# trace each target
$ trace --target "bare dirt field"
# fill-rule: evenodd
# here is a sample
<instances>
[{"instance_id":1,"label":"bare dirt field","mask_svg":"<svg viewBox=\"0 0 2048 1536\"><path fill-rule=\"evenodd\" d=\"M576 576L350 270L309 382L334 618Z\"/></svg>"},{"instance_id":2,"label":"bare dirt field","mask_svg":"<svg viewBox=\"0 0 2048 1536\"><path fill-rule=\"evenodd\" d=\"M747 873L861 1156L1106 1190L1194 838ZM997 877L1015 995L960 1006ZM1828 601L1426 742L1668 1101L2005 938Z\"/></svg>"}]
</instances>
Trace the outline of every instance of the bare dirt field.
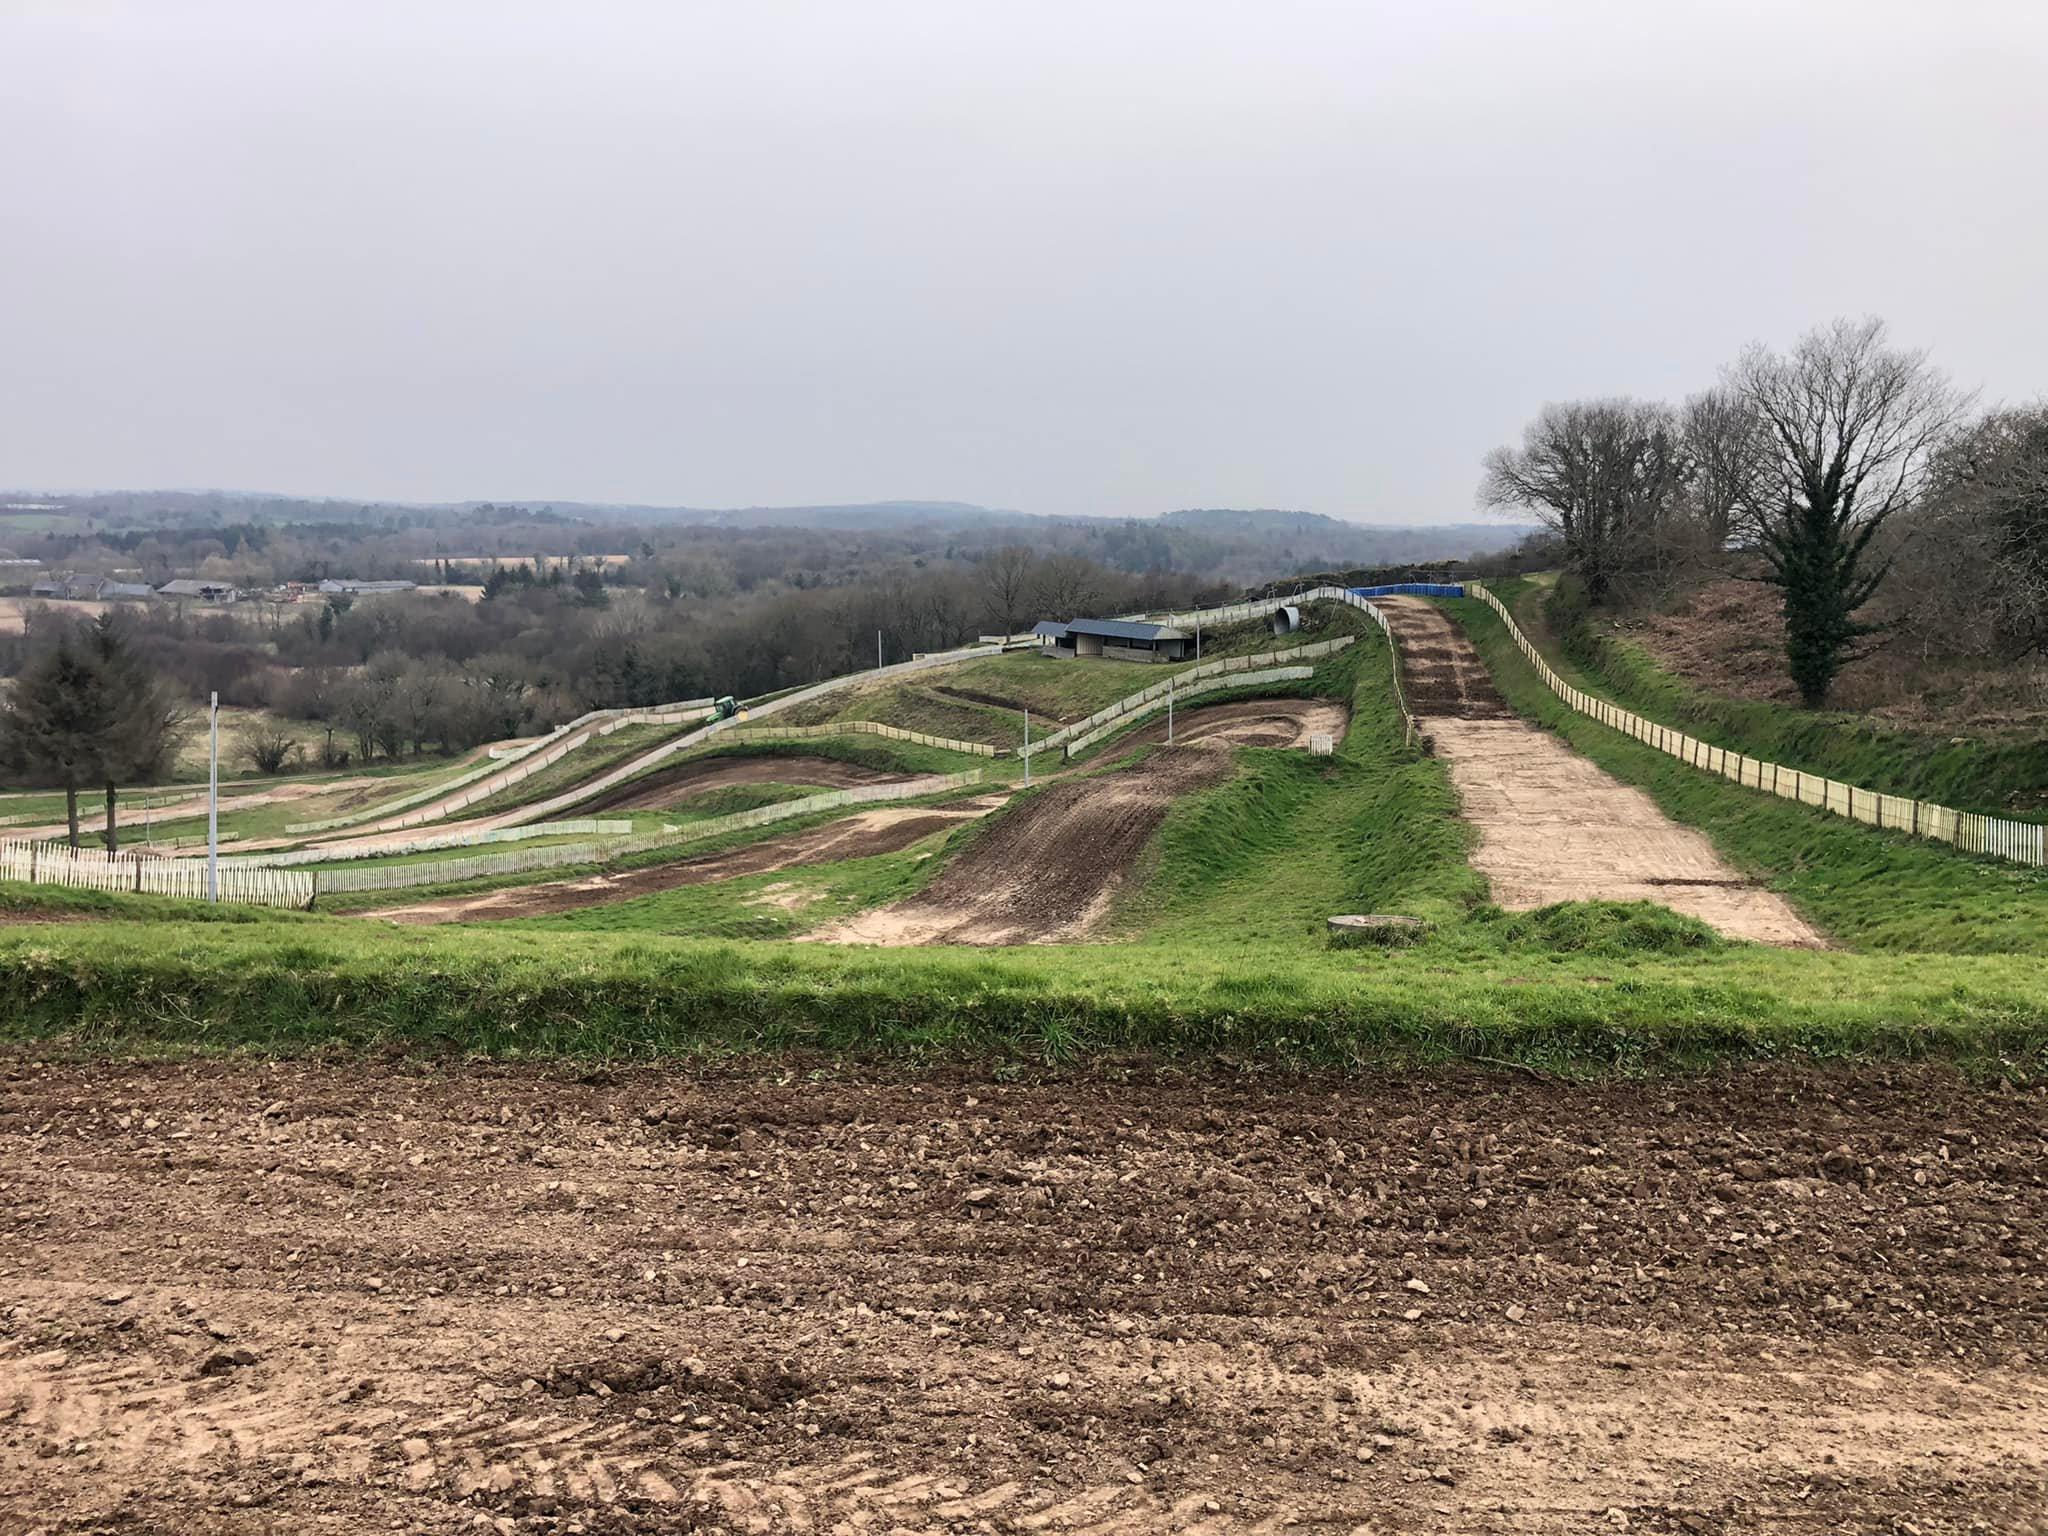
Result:
<instances>
[{"instance_id":1,"label":"bare dirt field","mask_svg":"<svg viewBox=\"0 0 2048 1536\"><path fill-rule=\"evenodd\" d=\"M258 1536L305 1532L889 1532L1768 1533L2041 1531L2048 1503L2048 1113L2040 1089L1974 1089L1944 1069L1766 1070L1583 1087L1471 1073L1312 1079L1116 1070L1014 1083L973 1076L388 1065L43 1065L12 1059L0 1084L0 1530Z\"/></svg>"},{"instance_id":2,"label":"bare dirt field","mask_svg":"<svg viewBox=\"0 0 2048 1536\"><path fill-rule=\"evenodd\" d=\"M512 887L471 896L447 898L374 911L363 915L409 924L494 920L563 912L645 896L665 890L790 868L873 856L900 850L934 833L988 813L1004 802L997 794L941 807L877 809L848 816L795 834L746 844L721 852L640 869Z\"/></svg>"},{"instance_id":3,"label":"bare dirt field","mask_svg":"<svg viewBox=\"0 0 2048 1536\"><path fill-rule=\"evenodd\" d=\"M830 758L785 755L755 758L722 757L684 761L631 782L578 807L580 814L591 815L623 810L664 810L725 787L768 783L806 785L829 789L908 781L913 775L883 770Z\"/></svg>"},{"instance_id":4,"label":"bare dirt field","mask_svg":"<svg viewBox=\"0 0 2048 1536\"><path fill-rule=\"evenodd\" d=\"M1396 597L1383 604L1398 645L1409 704L1433 753L1444 760L1460 798L1462 815L1481 835L1471 862L1490 880L1494 901L1508 910L1527 910L1565 900L1651 901L1688 914L1733 937L1784 946L1819 947L1825 942L1787 901L1744 877L1723 861L1703 834L1670 821L1648 795L1611 777L1552 734L1516 718L1494 687L1477 653L1449 617L1423 600Z\"/></svg>"}]
</instances>

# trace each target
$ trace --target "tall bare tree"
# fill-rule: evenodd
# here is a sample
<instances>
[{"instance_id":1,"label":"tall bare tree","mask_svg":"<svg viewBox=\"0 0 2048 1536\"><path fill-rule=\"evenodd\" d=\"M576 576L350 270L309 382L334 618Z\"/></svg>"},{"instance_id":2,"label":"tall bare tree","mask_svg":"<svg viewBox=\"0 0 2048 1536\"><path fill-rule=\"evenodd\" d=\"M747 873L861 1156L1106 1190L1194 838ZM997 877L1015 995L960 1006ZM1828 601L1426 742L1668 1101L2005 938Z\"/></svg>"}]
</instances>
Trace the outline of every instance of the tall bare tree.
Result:
<instances>
[{"instance_id":1,"label":"tall bare tree","mask_svg":"<svg viewBox=\"0 0 2048 1536\"><path fill-rule=\"evenodd\" d=\"M1948 440L1934 458L1925 517L1915 519L1915 532L1935 549L1921 564L1951 587L1948 606L1965 613L1985 631L1989 649L2010 660L2048 652L2048 406L1993 412Z\"/></svg>"},{"instance_id":2,"label":"tall bare tree","mask_svg":"<svg viewBox=\"0 0 2048 1536\"><path fill-rule=\"evenodd\" d=\"M1761 416L1737 390L1719 385L1687 398L1681 410L1681 426L1690 472L1687 501L1705 536L1715 550L1724 548L1731 536L1754 537L1758 529L1758 510L1768 491L1772 444Z\"/></svg>"},{"instance_id":3,"label":"tall bare tree","mask_svg":"<svg viewBox=\"0 0 2048 1536\"><path fill-rule=\"evenodd\" d=\"M1028 609L1036 555L1026 546L1009 545L992 550L977 563L976 573L981 592L989 614L1004 635L1017 632Z\"/></svg>"},{"instance_id":4,"label":"tall bare tree","mask_svg":"<svg viewBox=\"0 0 2048 1536\"><path fill-rule=\"evenodd\" d=\"M1093 616L1090 611L1102 597L1104 589L1103 570L1083 555L1057 554L1037 563L1032 589L1037 608L1064 620Z\"/></svg>"},{"instance_id":5,"label":"tall bare tree","mask_svg":"<svg viewBox=\"0 0 2048 1536\"><path fill-rule=\"evenodd\" d=\"M1548 404L1526 429L1520 448L1499 447L1487 456L1480 494L1482 504L1495 509L1526 509L1562 539L1570 567L1581 577L1593 602L1605 602L1617 578L1644 558L1673 512L1676 496L1687 478L1688 464L1678 420L1667 405L1624 398Z\"/></svg>"},{"instance_id":6,"label":"tall bare tree","mask_svg":"<svg viewBox=\"0 0 2048 1536\"><path fill-rule=\"evenodd\" d=\"M1804 336L1787 356L1755 345L1731 368L1727 383L1763 421L1771 449L1766 469L1769 500L1760 509L1760 535L1771 581L1783 594L1789 673L1808 707L1824 706L1840 669L1859 654L1858 642L1879 628L1857 617L1883 580L1887 563L1872 556L1871 543L1885 524L1921 493L1934 451L1955 425L1967 402L1920 352L1890 347L1881 319L1834 320Z\"/></svg>"}]
</instances>

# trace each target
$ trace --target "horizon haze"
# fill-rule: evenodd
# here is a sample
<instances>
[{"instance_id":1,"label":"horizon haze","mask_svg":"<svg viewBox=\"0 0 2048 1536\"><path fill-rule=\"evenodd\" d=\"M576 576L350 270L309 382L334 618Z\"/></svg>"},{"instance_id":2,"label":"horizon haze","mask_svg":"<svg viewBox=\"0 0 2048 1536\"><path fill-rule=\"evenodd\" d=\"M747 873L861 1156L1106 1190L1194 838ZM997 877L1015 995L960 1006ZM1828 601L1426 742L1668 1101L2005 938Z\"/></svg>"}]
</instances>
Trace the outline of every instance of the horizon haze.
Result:
<instances>
[{"instance_id":1,"label":"horizon haze","mask_svg":"<svg viewBox=\"0 0 2048 1536\"><path fill-rule=\"evenodd\" d=\"M1783 345L1832 315L1873 313L1989 402L2032 395L2048 322L2031 297L2048 204L2024 190L2048 114L2035 84L2048 57L2048 11L2018 4L1682 4L1650 10L1577 0L1535 13L1500 0L1407 9L1140 3L999 13L925 3L600 6L31 2L0 16L11 81L0 111L0 280L16 297L0 394L0 480L25 486L281 486L289 496L423 503L475 500L744 508L934 498L1057 516L1150 516L1174 508L1297 508L1378 526L1472 522L1481 460L1551 398L1622 394L1674 398L1704 386L1751 340Z\"/></svg>"}]
</instances>

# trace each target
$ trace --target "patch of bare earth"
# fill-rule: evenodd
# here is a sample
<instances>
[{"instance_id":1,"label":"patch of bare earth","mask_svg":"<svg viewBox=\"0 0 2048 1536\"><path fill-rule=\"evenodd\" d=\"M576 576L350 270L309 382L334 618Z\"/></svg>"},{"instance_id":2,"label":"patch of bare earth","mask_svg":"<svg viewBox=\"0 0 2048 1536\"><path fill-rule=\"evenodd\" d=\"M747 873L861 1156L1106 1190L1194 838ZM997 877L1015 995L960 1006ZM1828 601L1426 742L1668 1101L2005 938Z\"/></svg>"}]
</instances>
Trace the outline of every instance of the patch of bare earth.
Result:
<instances>
[{"instance_id":1,"label":"patch of bare earth","mask_svg":"<svg viewBox=\"0 0 2048 1536\"><path fill-rule=\"evenodd\" d=\"M1425 600L1396 597L1383 604L1396 638L1408 701L1432 752L1444 761L1460 798L1462 816L1480 833L1471 861L1490 881L1494 901L1509 910L1527 910L1566 900L1652 901L1697 918L1731 936L1780 946L1821 947L1825 940L1787 901L1739 874L1721 859L1703 834L1672 822L1644 792L1615 780L1552 734L1519 719L1500 697L1476 651L1450 618Z\"/></svg>"},{"instance_id":2,"label":"patch of bare earth","mask_svg":"<svg viewBox=\"0 0 2048 1536\"><path fill-rule=\"evenodd\" d=\"M1934 1067L1839 1072L1784 1068L1584 1086L1448 1073L1304 1080L1132 1073L1026 1082L861 1076L348 1065L39 1065L15 1060L0 1090L0 1530L63 1532L962 1532L1785 1533L2038 1531L2048 1495L2048 1115L2040 1089L1978 1088Z\"/></svg>"},{"instance_id":3,"label":"patch of bare earth","mask_svg":"<svg viewBox=\"0 0 2048 1536\"><path fill-rule=\"evenodd\" d=\"M1001 797L982 797L943 807L881 809L853 814L801 832L743 845L719 852L633 870L517 886L466 897L453 897L374 910L363 914L407 925L508 919L576 910L683 887L814 864L822 864L895 852L935 833L987 813L1001 803Z\"/></svg>"},{"instance_id":4,"label":"patch of bare earth","mask_svg":"<svg viewBox=\"0 0 2048 1536\"><path fill-rule=\"evenodd\" d=\"M1925 660L1911 654L1903 640L1879 636L1875 652L1846 665L1835 688L1834 707L1863 713L1892 728L1933 732L2020 734L2048 731L2048 661L1979 666ZM1752 581L1729 579L1709 583L1668 611L1645 613L1609 623L1620 633L1643 646L1659 664L1701 691L1743 699L1796 705L1799 698L1787 672L1781 599L1777 589Z\"/></svg>"}]
</instances>

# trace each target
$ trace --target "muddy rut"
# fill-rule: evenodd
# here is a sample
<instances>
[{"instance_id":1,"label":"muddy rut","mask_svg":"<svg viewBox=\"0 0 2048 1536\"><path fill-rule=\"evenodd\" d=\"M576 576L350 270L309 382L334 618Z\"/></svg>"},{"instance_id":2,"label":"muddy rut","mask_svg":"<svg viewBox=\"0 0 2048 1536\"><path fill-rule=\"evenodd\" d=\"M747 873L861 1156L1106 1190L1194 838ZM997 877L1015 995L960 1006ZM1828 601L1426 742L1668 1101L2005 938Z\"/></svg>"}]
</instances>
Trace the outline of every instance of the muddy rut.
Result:
<instances>
[{"instance_id":1,"label":"muddy rut","mask_svg":"<svg viewBox=\"0 0 2048 1536\"><path fill-rule=\"evenodd\" d=\"M1038 1080L423 1065L37 1065L13 1059L0 1083L0 1530L266 1536L309 1531L420 1533L1096 1533L1100 1536L1654 1532L1720 1536L2037 1530L2048 1495L2048 1109L2039 1090L1979 1089L1930 1067L1846 1073L1784 1069L1589 1086L1437 1073L1319 1079L1137 1072Z\"/></svg>"},{"instance_id":2,"label":"muddy rut","mask_svg":"<svg viewBox=\"0 0 2048 1536\"><path fill-rule=\"evenodd\" d=\"M1744 877L1720 858L1704 834L1670 821L1647 794L1610 776L1554 735L1520 719L1501 698L1475 649L1451 619L1427 600L1397 596L1382 603L1395 635L1408 703L1435 755L1444 761L1460 797L1462 816L1480 832L1472 862L1490 881L1495 902L1511 910L1526 910L1568 900L1652 901L1697 918L1730 936L1788 947L1820 947L1824 939L1785 899Z\"/></svg>"}]
</instances>

